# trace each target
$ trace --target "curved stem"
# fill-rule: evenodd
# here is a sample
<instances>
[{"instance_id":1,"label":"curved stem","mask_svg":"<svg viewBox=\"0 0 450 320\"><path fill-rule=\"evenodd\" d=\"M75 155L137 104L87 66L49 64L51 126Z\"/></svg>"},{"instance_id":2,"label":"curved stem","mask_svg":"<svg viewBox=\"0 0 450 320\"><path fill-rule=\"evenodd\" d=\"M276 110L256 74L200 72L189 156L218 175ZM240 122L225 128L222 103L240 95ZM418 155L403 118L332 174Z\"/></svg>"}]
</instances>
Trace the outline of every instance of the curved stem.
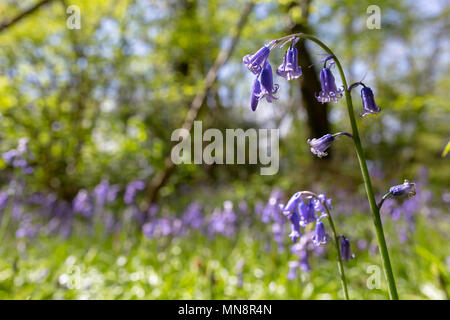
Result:
<instances>
[{"instance_id":1,"label":"curved stem","mask_svg":"<svg viewBox=\"0 0 450 320\"><path fill-rule=\"evenodd\" d=\"M386 193L384 196L383 196L381 201L378 203L378 207L380 211L381 209L381 208L385 200L391 197L392 193L391 195L391 192Z\"/></svg>"},{"instance_id":2,"label":"curved stem","mask_svg":"<svg viewBox=\"0 0 450 320\"><path fill-rule=\"evenodd\" d=\"M332 55L340 74L341 79L345 90L345 96L350 123L351 123L353 139L359 163L365 186L366 192L369 202L373 218L373 222L375 227L379 249L381 255L383 267L389 290L389 295L392 300L399 300L394 277L387 247L380 215L378 206L377 206L369 173L368 170L355 118L351 97L344 72L340 62L331 50L322 42L314 36L300 33L277 39L281 41L285 38L295 36L313 41L317 44L329 54Z\"/></svg>"},{"instance_id":3,"label":"curved stem","mask_svg":"<svg viewBox=\"0 0 450 320\"><path fill-rule=\"evenodd\" d=\"M348 292L345 273L339 244L339 238L337 233L335 227L331 214L325 202L320 199L317 195L311 192L304 192L304 194L309 195L319 200L324 208L325 208L329 222L331 230L332 230L336 250L337 254L338 266L338 270L340 275L341 283L344 294L346 300L350 300Z\"/></svg>"}]
</instances>

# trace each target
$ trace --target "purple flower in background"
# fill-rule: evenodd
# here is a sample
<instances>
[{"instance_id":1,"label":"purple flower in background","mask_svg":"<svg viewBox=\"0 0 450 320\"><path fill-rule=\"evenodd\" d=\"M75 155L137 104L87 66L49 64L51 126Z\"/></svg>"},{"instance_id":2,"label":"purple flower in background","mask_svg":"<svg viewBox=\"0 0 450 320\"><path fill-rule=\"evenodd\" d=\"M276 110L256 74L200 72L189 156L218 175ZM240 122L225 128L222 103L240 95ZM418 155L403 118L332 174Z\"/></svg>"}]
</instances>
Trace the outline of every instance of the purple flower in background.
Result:
<instances>
[{"instance_id":1,"label":"purple flower in background","mask_svg":"<svg viewBox=\"0 0 450 320\"><path fill-rule=\"evenodd\" d=\"M392 196L401 196L403 195L414 196L416 193L415 183L410 183L407 179L406 181L405 179L403 184L394 186L389 189L389 193L390 192Z\"/></svg>"},{"instance_id":2,"label":"purple flower in background","mask_svg":"<svg viewBox=\"0 0 450 320\"><path fill-rule=\"evenodd\" d=\"M131 182L127 185L126 190L124 196L124 202L129 205L129 204L133 203L134 199L136 195L137 191L143 190L145 188L145 184L143 181L139 180L136 180Z\"/></svg>"},{"instance_id":3,"label":"purple flower in background","mask_svg":"<svg viewBox=\"0 0 450 320\"><path fill-rule=\"evenodd\" d=\"M329 67L324 67L320 73L320 79L322 91L316 97L319 102L323 103L332 102L330 101L336 102L343 96L342 92L345 90L342 88L337 88L334 77Z\"/></svg>"},{"instance_id":4,"label":"purple flower in background","mask_svg":"<svg viewBox=\"0 0 450 320\"><path fill-rule=\"evenodd\" d=\"M291 232L289 235L289 236L293 242L296 242L299 237L301 236L300 229L300 218L298 214L296 209L294 209L293 212L288 215L288 219L290 220L291 226Z\"/></svg>"},{"instance_id":5,"label":"purple flower in background","mask_svg":"<svg viewBox=\"0 0 450 320\"><path fill-rule=\"evenodd\" d=\"M374 95L371 89L372 88L367 87L363 85L363 87L361 91L361 95L364 111L362 115L363 116L370 114L376 114L380 112L382 110L376 104L374 99Z\"/></svg>"},{"instance_id":6,"label":"purple flower in background","mask_svg":"<svg viewBox=\"0 0 450 320\"><path fill-rule=\"evenodd\" d=\"M32 225L32 224L28 222L24 222L16 231L16 238L35 238L40 228L38 225Z\"/></svg>"},{"instance_id":7,"label":"purple flower in background","mask_svg":"<svg viewBox=\"0 0 450 320\"><path fill-rule=\"evenodd\" d=\"M300 261L299 259L300 264L300 268L303 272L307 272L311 271L311 269L308 258L308 253L306 249L304 250L302 250L300 254Z\"/></svg>"},{"instance_id":8,"label":"purple flower in background","mask_svg":"<svg viewBox=\"0 0 450 320\"><path fill-rule=\"evenodd\" d=\"M32 174L34 172L34 168L30 166L25 166L27 167L22 168L24 173L27 174Z\"/></svg>"},{"instance_id":9,"label":"purple flower in background","mask_svg":"<svg viewBox=\"0 0 450 320\"><path fill-rule=\"evenodd\" d=\"M142 231L145 237L146 236L148 238L152 238L154 233L155 226L154 222L147 222L149 223L145 223L142 227Z\"/></svg>"},{"instance_id":10,"label":"purple flower in background","mask_svg":"<svg viewBox=\"0 0 450 320\"><path fill-rule=\"evenodd\" d=\"M273 42L270 42L257 51L254 55L248 55L244 56L243 61L244 63L251 72L255 74L260 74L262 70L262 67L268 57L270 53L270 48L269 48Z\"/></svg>"},{"instance_id":11,"label":"purple flower in background","mask_svg":"<svg viewBox=\"0 0 450 320\"><path fill-rule=\"evenodd\" d=\"M79 213L86 217L90 217L92 215L93 211L93 206L91 198L89 194L86 190L82 189L77 193L77 194L72 203L74 213Z\"/></svg>"},{"instance_id":12,"label":"purple flower in background","mask_svg":"<svg viewBox=\"0 0 450 320\"><path fill-rule=\"evenodd\" d=\"M315 246L318 246L322 244L326 244L327 242L327 234L326 234L324 225L322 221L318 219L316 223L315 231L313 236L312 239L313 242Z\"/></svg>"},{"instance_id":13,"label":"purple flower in background","mask_svg":"<svg viewBox=\"0 0 450 320\"><path fill-rule=\"evenodd\" d=\"M297 50L294 46L296 42L295 39L292 39L290 46L284 56L283 63L278 68L276 72L278 75L288 80L292 80L298 78L302 75L302 71L298 64L298 54Z\"/></svg>"},{"instance_id":14,"label":"purple flower in background","mask_svg":"<svg viewBox=\"0 0 450 320\"><path fill-rule=\"evenodd\" d=\"M306 142L310 145L312 153L317 155L320 158L325 156L329 154L325 152L328 148L329 148L335 139L334 135L329 134L327 134L317 139L315 138L306 140L308 141Z\"/></svg>"},{"instance_id":15,"label":"purple flower in background","mask_svg":"<svg viewBox=\"0 0 450 320\"><path fill-rule=\"evenodd\" d=\"M193 229L198 229L203 225L204 219L204 218L200 204L196 202L192 202L186 209L182 217L182 221L185 226L190 227Z\"/></svg>"},{"instance_id":16,"label":"purple flower in background","mask_svg":"<svg viewBox=\"0 0 450 320\"><path fill-rule=\"evenodd\" d=\"M261 92L259 96L259 100L265 97L267 102L271 103L273 98L274 100L279 99L273 96L276 92L277 92L279 88L278 84L273 85L273 77L272 68L269 62L267 61L266 60L263 70L261 74L261 84L262 88Z\"/></svg>"},{"instance_id":17,"label":"purple flower in background","mask_svg":"<svg viewBox=\"0 0 450 320\"><path fill-rule=\"evenodd\" d=\"M299 201L298 209L300 214L300 224L303 228L304 227L310 223L316 221L316 217L314 207L314 205L312 201L307 201L305 204L303 201Z\"/></svg>"},{"instance_id":18,"label":"purple flower in background","mask_svg":"<svg viewBox=\"0 0 450 320\"><path fill-rule=\"evenodd\" d=\"M111 204L112 203L117 199L118 191L119 193L120 189L119 185L111 185L108 190L106 198L107 203Z\"/></svg>"},{"instance_id":19,"label":"purple flower in background","mask_svg":"<svg viewBox=\"0 0 450 320\"><path fill-rule=\"evenodd\" d=\"M96 186L94 190L94 194L96 199L97 206L102 207L105 205L108 194L109 188L109 182L106 180L104 180Z\"/></svg>"},{"instance_id":20,"label":"purple flower in background","mask_svg":"<svg viewBox=\"0 0 450 320\"><path fill-rule=\"evenodd\" d=\"M238 204L239 211L244 214L249 212L249 208L247 202L245 200L241 200Z\"/></svg>"},{"instance_id":21,"label":"purple flower in background","mask_svg":"<svg viewBox=\"0 0 450 320\"><path fill-rule=\"evenodd\" d=\"M149 207L147 215L150 219L155 217L157 214L159 210L159 206L157 204L153 203L149 206Z\"/></svg>"},{"instance_id":22,"label":"purple flower in background","mask_svg":"<svg viewBox=\"0 0 450 320\"><path fill-rule=\"evenodd\" d=\"M17 158L19 159L14 159L12 163L13 167L18 168L23 168L27 167L27 162L26 160L22 158Z\"/></svg>"},{"instance_id":23,"label":"purple flower in background","mask_svg":"<svg viewBox=\"0 0 450 320\"><path fill-rule=\"evenodd\" d=\"M300 262L298 261L289 261L288 265L289 267L289 271L287 277L289 280L293 280L296 278L297 270L300 266Z\"/></svg>"},{"instance_id":24,"label":"purple flower in background","mask_svg":"<svg viewBox=\"0 0 450 320\"><path fill-rule=\"evenodd\" d=\"M340 247L341 255L342 259L348 262L349 260L354 258L354 256L355 255L351 254L350 244L349 240L345 236L341 236L341 243Z\"/></svg>"},{"instance_id":25,"label":"purple flower in background","mask_svg":"<svg viewBox=\"0 0 450 320\"><path fill-rule=\"evenodd\" d=\"M14 149L12 149L8 151L3 153L2 156L3 160L8 164L11 164L13 160L14 160L17 155L17 151Z\"/></svg>"},{"instance_id":26,"label":"purple flower in background","mask_svg":"<svg viewBox=\"0 0 450 320\"><path fill-rule=\"evenodd\" d=\"M28 152L28 142L29 142L28 138L23 137L25 138L20 138L18 141L17 151L19 155L22 155Z\"/></svg>"},{"instance_id":27,"label":"purple flower in background","mask_svg":"<svg viewBox=\"0 0 450 320\"><path fill-rule=\"evenodd\" d=\"M8 205L9 197L7 193L3 191L1 191L0 194L0 211L4 210L7 206Z\"/></svg>"}]
</instances>

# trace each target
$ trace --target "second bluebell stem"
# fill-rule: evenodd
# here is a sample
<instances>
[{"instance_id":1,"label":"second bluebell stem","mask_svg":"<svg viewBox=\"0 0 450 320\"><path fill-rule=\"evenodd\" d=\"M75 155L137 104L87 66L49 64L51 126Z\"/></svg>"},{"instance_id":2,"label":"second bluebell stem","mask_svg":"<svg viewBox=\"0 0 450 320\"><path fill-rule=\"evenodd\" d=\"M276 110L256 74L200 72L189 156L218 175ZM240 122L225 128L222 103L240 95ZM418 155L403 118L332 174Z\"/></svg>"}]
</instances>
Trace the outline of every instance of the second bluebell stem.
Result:
<instances>
[{"instance_id":1,"label":"second bluebell stem","mask_svg":"<svg viewBox=\"0 0 450 320\"><path fill-rule=\"evenodd\" d=\"M300 33L294 34L278 39L275 45L280 42L293 37L297 37L307 39L314 42L331 55L339 71L344 88L347 107L349 118L351 125L353 138L358 160L363 178L376 232L377 240L382 261L384 271L387 282L388 283L389 295L392 300L397 300L399 299L396 286L388 251L385 238L379 210L375 198L370 176L368 170L366 161L354 113L352 101L343 69L340 62L331 50L322 41L311 35Z\"/></svg>"}]
</instances>

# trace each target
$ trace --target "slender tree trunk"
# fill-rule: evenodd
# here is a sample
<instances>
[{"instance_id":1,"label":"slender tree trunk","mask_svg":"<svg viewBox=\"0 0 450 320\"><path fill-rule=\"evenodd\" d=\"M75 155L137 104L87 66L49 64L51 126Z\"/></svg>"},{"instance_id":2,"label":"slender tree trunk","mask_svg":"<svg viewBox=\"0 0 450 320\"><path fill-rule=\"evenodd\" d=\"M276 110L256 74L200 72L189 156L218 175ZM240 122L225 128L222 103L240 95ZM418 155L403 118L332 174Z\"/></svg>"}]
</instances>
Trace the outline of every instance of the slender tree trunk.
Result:
<instances>
[{"instance_id":1,"label":"slender tree trunk","mask_svg":"<svg viewBox=\"0 0 450 320\"><path fill-rule=\"evenodd\" d=\"M243 9L241 16L235 28L232 32L231 41L230 45L222 50L217 57L213 65L209 70L206 76L204 85L202 90L199 91L193 99L183 124L182 128L190 131L195 120L196 120L201 107L204 103L207 94L216 80L220 68L227 62L234 50L240 37L243 28L247 21L247 19L253 9L254 5L253 0L249 0ZM148 187L148 194L147 203L144 205L147 207L157 199L160 190L167 182L175 168L174 164L171 159L170 155L168 155L165 160L164 169L156 174L152 179Z\"/></svg>"},{"instance_id":2,"label":"slender tree trunk","mask_svg":"<svg viewBox=\"0 0 450 320\"><path fill-rule=\"evenodd\" d=\"M316 138L328 133L329 133L330 129L328 118L328 105L318 102L315 95L319 93L321 89L320 81L317 74L319 74L314 66L312 66L313 62L311 54L304 41L299 41L297 44L297 49L299 53L299 63L302 68L303 74L299 82L301 94L301 102L307 113L310 138ZM301 20L293 21L287 28L287 32L292 33L304 32L305 33L312 33L308 26L308 17L311 0L305 0L303 1L294 1L288 4L287 8L289 12L293 9L300 8L302 15Z\"/></svg>"}]
</instances>

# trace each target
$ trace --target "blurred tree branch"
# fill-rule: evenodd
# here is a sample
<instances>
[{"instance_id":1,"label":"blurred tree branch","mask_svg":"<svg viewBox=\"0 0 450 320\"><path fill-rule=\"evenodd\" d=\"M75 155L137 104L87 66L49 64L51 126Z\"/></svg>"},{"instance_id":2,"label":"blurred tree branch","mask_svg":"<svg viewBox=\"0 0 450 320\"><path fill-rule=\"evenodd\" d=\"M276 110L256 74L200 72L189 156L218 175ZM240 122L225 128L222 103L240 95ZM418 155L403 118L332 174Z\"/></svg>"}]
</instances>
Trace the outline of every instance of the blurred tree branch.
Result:
<instances>
[{"instance_id":1,"label":"blurred tree branch","mask_svg":"<svg viewBox=\"0 0 450 320\"><path fill-rule=\"evenodd\" d=\"M240 18L233 32L230 45L220 52L213 65L209 70L206 76L202 90L197 93L192 102L189 110L182 126L182 128L190 131L200 109L203 104L208 92L214 83L217 77L219 69L224 65L232 54L240 37L241 32L247 21L247 19L251 12L254 6L253 0L250 0L244 7ZM170 156L166 156L164 164L164 169L156 174L151 181L148 190L147 206L154 202L157 198L159 190L162 188L169 178L174 169L174 164L172 161Z\"/></svg>"},{"instance_id":2,"label":"blurred tree branch","mask_svg":"<svg viewBox=\"0 0 450 320\"><path fill-rule=\"evenodd\" d=\"M30 7L11 19L6 19L2 22L0 24L0 32L4 31L5 30L11 26L15 24L24 18L40 8L40 7L48 4L54 0L44 0L35 4L34 6Z\"/></svg>"}]
</instances>

